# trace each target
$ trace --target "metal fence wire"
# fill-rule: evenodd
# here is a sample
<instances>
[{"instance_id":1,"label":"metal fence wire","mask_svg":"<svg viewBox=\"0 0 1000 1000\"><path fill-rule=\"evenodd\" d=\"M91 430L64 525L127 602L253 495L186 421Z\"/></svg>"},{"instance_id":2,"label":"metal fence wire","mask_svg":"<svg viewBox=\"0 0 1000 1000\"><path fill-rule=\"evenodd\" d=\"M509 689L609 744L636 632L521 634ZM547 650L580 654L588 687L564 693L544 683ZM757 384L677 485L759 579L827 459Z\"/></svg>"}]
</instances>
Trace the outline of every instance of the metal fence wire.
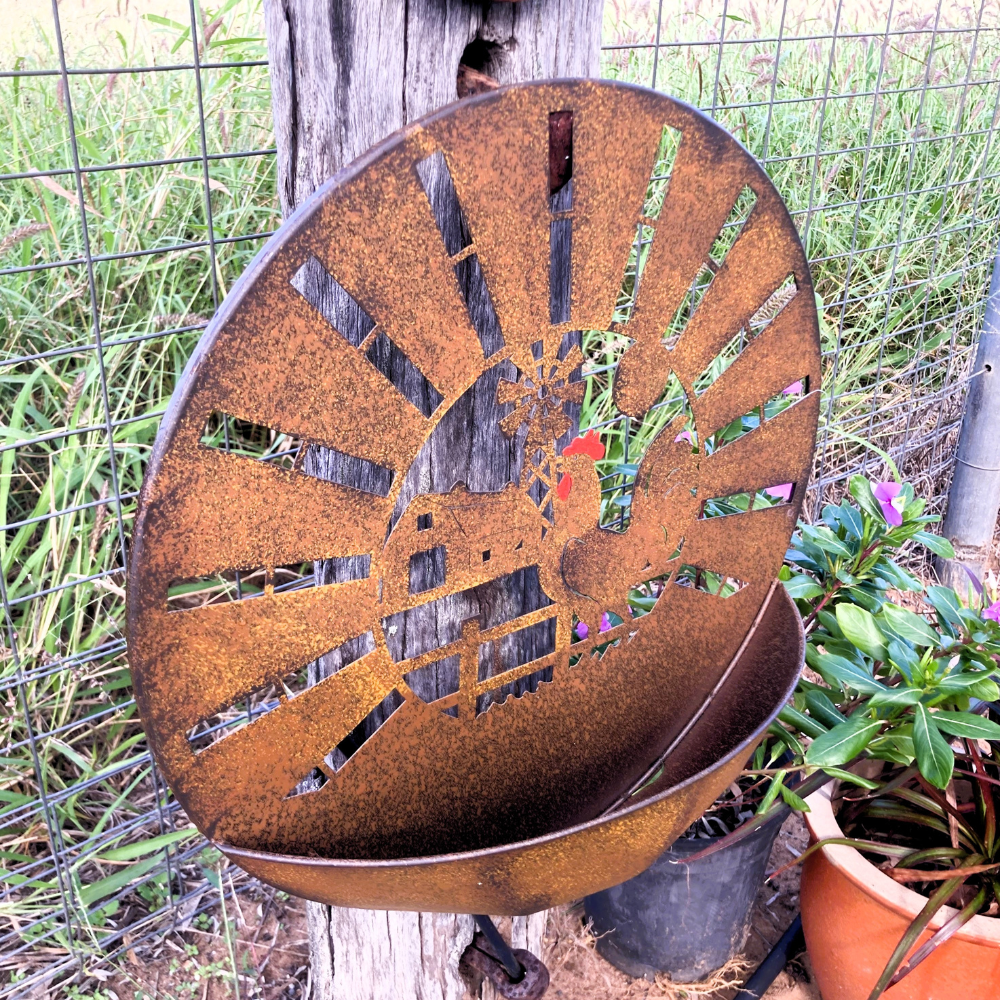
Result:
<instances>
[{"instance_id":1,"label":"metal fence wire","mask_svg":"<svg viewBox=\"0 0 1000 1000\"><path fill-rule=\"evenodd\" d=\"M245 885L194 832L156 773L135 715L123 634L125 560L143 466L167 400L199 335L230 286L278 223L266 56L259 0L229 0L216 10L189 0L164 0L176 19L119 5L97 21L80 0L52 0L51 9L24 11L0 48L0 171L0 545L4 640L0 692L5 704L0 805L0 997L23 995L189 922L218 899L219 886ZM850 474L882 475L890 458L938 511L946 493L998 232L1000 153L996 148L1000 14L996 3L811 0L607 0L602 75L652 86L699 106L730 130L764 163L799 226L813 269L821 318L824 376L821 433L807 516L842 491ZM641 237L633 265L642 268Z\"/></svg>"}]
</instances>

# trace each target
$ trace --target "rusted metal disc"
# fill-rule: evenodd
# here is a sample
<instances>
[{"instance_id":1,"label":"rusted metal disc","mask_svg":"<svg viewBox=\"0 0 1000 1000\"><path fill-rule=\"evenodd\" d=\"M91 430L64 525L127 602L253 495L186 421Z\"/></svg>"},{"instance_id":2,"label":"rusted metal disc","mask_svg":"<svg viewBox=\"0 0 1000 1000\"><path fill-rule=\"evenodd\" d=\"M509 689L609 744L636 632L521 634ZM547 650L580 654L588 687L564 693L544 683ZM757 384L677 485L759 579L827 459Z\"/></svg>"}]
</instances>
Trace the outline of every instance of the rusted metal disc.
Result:
<instances>
[{"instance_id":1,"label":"rusted metal disc","mask_svg":"<svg viewBox=\"0 0 1000 1000\"><path fill-rule=\"evenodd\" d=\"M808 268L794 225L765 173L736 141L695 110L649 90L574 80L509 88L450 107L393 136L329 182L268 242L203 338L165 417L143 487L129 573L129 647L137 700L156 761L192 821L249 870L302 895L350 905L522 913L617 882L647 865L726 784L786 696L801 661L801 625L782 588L772 589L807 485L819 409L818 323ZM465 434L471 443L502 435L520 457L502 490L426 482L427 455L443 437ZM539 598L514 618L480 603L467 619L454 615L473 594L531 583ZM571 417L587 393L601 393L609 424L570 441ZM339 649L343 668L310 688L301 683L309 662ZM496 406L488 428L462 422L471 394L488 391ZM338 581L305 587L304 563ZM250 721L243 717L252 692L264 699Z\"/></svg>"}]
</instances>

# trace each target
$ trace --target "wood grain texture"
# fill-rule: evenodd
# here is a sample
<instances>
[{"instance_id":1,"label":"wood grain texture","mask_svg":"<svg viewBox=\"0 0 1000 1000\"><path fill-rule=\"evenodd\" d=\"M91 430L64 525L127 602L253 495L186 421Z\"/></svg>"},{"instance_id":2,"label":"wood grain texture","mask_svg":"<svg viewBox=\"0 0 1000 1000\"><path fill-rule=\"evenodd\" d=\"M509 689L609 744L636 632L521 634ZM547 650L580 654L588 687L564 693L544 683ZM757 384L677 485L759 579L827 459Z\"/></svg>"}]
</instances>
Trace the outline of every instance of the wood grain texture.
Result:
<instances>
[{"instance_id":1,"label":"wood grain texture","mask_svg":"<svg viewBox=\"0 0 1000 1000\"><path fill-rule=\"evenodd\" d=\"M544 78L597 76L603 0L523 0L519 4L448 0L405 4L395 0L333 0L320 6L307 0L264 0L270 62L280 201L286 216L340 168L407 123L457 99L458 67L467 49L479 62L471 67L504 84ZM407 996L422 1000L461 1000L468 986L458 973L458 962L475 929L469 916L348 910L309 903L308 910L314 992L316 1000L382 1000ZM419 492L448 490L458 480L478 491L499 489L520 472L524 439L509 440L500 433L495 387L510 363L490 369L450 410L408 472L402 503ZM306 457L310 472L351 486L356 471L345 467L344 456L316 448ZM539 953L545 920L543 914L515 920L512 944ZM485 344L491 335L488 297L474 294L474 274L466 294L473 323ZM315 664L310 679L319 681L365 650L336 651ZM539 598L527 587L519 592L480 595L482 602L527 607ZM351 569L343 560L319 569L324 583L350 577ZM406 621L402 632L439 630L455 623ZM486 1000L495 996L488 982L476 991Z\"/></svg>"}]
</instances>

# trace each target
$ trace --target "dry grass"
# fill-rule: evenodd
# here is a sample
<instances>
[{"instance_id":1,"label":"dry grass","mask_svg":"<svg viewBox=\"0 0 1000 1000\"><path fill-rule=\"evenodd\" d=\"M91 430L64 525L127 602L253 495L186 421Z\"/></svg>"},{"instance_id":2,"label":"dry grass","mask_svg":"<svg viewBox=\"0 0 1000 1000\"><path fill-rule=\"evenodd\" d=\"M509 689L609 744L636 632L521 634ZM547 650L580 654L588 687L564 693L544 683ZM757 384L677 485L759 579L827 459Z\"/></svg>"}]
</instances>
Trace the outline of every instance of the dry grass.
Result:
<instances>
[{"instance_id":1,"label":"dry grass","mask_svg":"<svg viewBox=\"0 0 1000 1000\"><path fill-rule=\"evenodd\" d=\"M704 981L697 983L672 982L667 976L658 977L655 982L631 978L607 963L596 951L596 940L589 926L584 923L581 907L564 907L551 911L542 956L551 973L550 996L559 1000L733 1000L737 989L785 931L798 912L799 867L792 867L761 888L752 914L750 936L743 952ZM768 870L776 870L801 854L808 842L808 835L801 817L793 815L784 825L769 860ZM785 1000L820 1000L811 984L807 968L797 959L765 995L770 1000L781 997Z\"/></svg>"}]
</instances>

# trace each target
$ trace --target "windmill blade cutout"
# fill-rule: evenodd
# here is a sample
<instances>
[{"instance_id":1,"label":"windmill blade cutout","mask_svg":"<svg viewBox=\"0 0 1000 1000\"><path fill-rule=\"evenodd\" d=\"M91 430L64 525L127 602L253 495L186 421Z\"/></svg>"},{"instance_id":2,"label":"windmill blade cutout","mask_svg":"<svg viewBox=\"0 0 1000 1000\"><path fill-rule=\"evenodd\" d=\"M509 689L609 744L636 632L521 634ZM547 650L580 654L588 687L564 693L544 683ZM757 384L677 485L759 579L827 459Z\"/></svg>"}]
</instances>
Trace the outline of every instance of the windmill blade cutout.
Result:
<instances>
[{"instance_id":1,"label":"windmill blade cutout","mask_svg":"<svg viewBox=\"0 0 1000 1000\"><path fill-rule=\"evenodd\" d=\"M809 479L818 416L820 363L817 319L808 267L793 223L765 173L739 144L699 112L657 93L607 82L569 81L511 87L449 107L392 136L317 192L271 239L213 321L166 414L144 482L129 572L129 647L137 701L155 759L187 814L230 858L277 887L329 903L377 908L526 913L607 887L640 872L727 786L794 686L804 645L798 614L776 579ZM510 458L510 476L499 488L432 479L428 457L443 448L491 449ZM321 656L337 669L309 686L306 668Z\"/></svg>"}]
</instances>

